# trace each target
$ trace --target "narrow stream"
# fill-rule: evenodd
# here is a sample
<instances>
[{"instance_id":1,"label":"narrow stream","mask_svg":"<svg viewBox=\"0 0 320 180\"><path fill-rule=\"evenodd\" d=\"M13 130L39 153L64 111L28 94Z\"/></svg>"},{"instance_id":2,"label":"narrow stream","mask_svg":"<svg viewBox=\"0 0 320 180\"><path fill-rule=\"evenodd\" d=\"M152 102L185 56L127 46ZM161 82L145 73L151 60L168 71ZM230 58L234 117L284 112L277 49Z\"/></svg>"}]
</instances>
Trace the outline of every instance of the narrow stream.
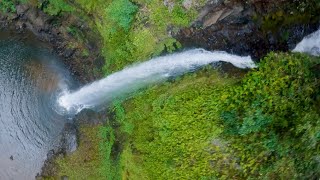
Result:
<instances>
[{"instance_id":1,"label":"narrow stream","mask_svg":"<svg viewBox=\"0 0 320 180\"><path fill-rule=\"evenodd\" d=\"M12 40L0 40L0 179L34 179L36 175L40 171L47 154L49 150L56 146L59 141L59 135L65 123L66 118L60 115L52 108L60 89L64 89L65 86L72 87L73 83L69 74L57 58L53 56L44 49L36 46Z\"/></svg>"}]
</instances>

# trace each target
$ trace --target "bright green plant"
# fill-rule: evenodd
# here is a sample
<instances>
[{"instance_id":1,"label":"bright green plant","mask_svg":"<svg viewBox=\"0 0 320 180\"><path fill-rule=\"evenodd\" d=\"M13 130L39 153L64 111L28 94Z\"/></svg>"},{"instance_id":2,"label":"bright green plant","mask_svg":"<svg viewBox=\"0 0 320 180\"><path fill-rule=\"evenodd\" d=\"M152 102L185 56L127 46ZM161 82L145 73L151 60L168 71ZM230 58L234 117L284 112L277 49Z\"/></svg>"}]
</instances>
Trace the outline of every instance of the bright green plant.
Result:
<instances>
[{"instance_id":1,"label":"bright green plant","mask_svg":"<svg viewBox=\"0 0 320 180\"><path fill-rule=\"evenodd\" d=\"M98 30L103 39L103 44L102 53L106 60L104 68L105 75L120 70L126 66L136 62L146 60L165 52L172 52L180 47L180 44L168 34L168 27L172 28L172 32L174 32L180 27L188 26L192 20L196 17L197 12L195 7L189 10L183 9L181 1L176 1L173 10L163 4L163 1L159 0L146 1L142 0L135 0L131 1L127 0L105 1L102 3L98 0L87 2L83 0L77 0L76 3L80 5L86 12L88 14L92 15L94 23L93 23ZM204 2L197 1L195 4L204 4Z\"/></svg>"},{"instance_id":2,"label":"bright green plant","mask_svg":"<svg viewBox=\"0 0 320 180\"><path fill-rule=\"evenodd\" d=\"M102 125L92 126L82 126L79 130L81 134L80 142L79 143L80 145L77 151L65 157L59 157L57 160L57 167L59 170L54 178L58 179L62 176L67 176L71 179L113 179L120 179L120 172L119 160L112 150L115 145L115 134L114 129L109 125L107 124L103 126Z\"/></svg>"},{"instance_id":3,"label":"bright green plant","mask_svg":"<svg viewBox=\"0 0 320 180\"><path fill-rule=\"evenodd\" d=\"M124 29L122 30L128 31L131 26L134 16L138 8L136 8L138 7L128 0L115 0L107 7L106 12L106 17L107 17L111 20L112 24L112 26L117 26L115 27L111 27L115 30L117 30L119 28Z\"/></svg>"},{"instance_id":4,"label":"bright green plant","mask_svg":"<svg viewBox=\"0 0 320 180\"><path fill-rule=\"evenodd\" d=\"M320 63L319 59L300 54L280 54L272 53L260 62L260 67L256 70L252 70L240 83L234 84L234 80L220 76L210 71L182 78L176 82L154 87L142 93L137 94L133 99L125 103L123 108L118 102L115 106L118 121L131 123L134 129L126 134L126 155L120 158L129 166L124 165L124 169L134 176L145 175L152 179L165 179L169 178L178 179L192 178L245 179L251 178L262 179L289 179L314 178L319 177L320 167L317 159L320 146L319 85L319 78L313 68Z\"/></svg>"},{"instance_id":5,"label":"bright green plant","mask_svg":"<svg viewBox=\"0 0 320 180\"><path fill-rule=\"evenodd\" d=\"M114 102L110 113L114 120L108 121L105 127L96 131L95 139L100 140L94 154L99 155L99 161L95 162L94 166L99 177L104 177L116 179L249 179L315 179L319 177L320 167L318 159L320 151L320 89L319 73L316 71L320 63L320 59L300 54L272 53L262 60L258 69L250 71L241 81L234 78L226 77L213 70L206 68L200 72L188 75L137 93L132 99L124 102L118 100ZM71 171L72 177L79 177L80 170L75 173ZM67 165L63 170L70 170Z\"/></svg>"},{"instance_id":6,"label":"bright green plant","mask_svg":"<svg viewBox=\"0 0 320 180\"><path fill-rule=\"evenodd\" d=\"M101 15L100 12L104 9L106 4L110 3L110 1L104 0L89 0L91 1L85 0L75 0L75 2L79 4L88 14Z\"/></svg>"},{"instance_id":7,"label":"bright green plant","mask_svg":"<svg viewBox=\"0 0 320 180\"><path fill-rule=\"evenodd\" d=\"M258 176L260 175L281 178L283 174L276 174L286 163L290 164L286 178L302 177L318 177L319 168L315 159L317 153L319 153L320 139L316 140L317 133L311 128L302 128L307 124L312 123L316 129L319 128L319 112L317 104L320 93L319 89L320 83L315 73L312 69L315 65L320 63L320 60L301 54L283 54L271 53L266 58L261 61L259 69L250 73L245 77L240 85L232 88L221 96L221 115L227 137L233 140L232 145L242 157L240 163L243 167L245 171L242 177ZM312 143L308 144L302 141L302 136L313 137ZM303 133L300 128L305 130Z\"/></svg>"},{"instance_id":8,"label":"bright green plant","mask_svg":"<svg viewBox=\"0 0 320 180\"><path fill-rule=\"evenodd\" d=\"M124 109L120 107L118 103L114 104L117 121L128 122L134 124L133 131L126 137L127 141L125 146L131 148L126 150L125 156L122 156L122 160L128 162L124 166L130 176L128 178L145 176L149 179L182 179L189 178L196 179L214 176L218 172L209 162L214 161L222 165L218 158L232 158L229 152L223 152L219 149L225 146L223 142L212 145L212 141L220 142L219 137L221 130L213 119L218 118L217 110L218 106L210 106L210 98L213 93L217 95L226 85L232 84L233 79L228 80L223 78L217 73L210 70L205 70L196 76L194 75L187 76L176 83L168 83L164 85L154 87L142 93L138 93L134 99L124 104ZM213 150L222 154L210 154ZM123 159L126 157L136 157L133 159ZM135 173L144 173L142 174L133 174Z\"/></svg>"},{"instance_id":9,"label":"bright green plant","mask_svg":"<svg viewBox=\"0 0 320 180\"><path fill-rule=\"evenodd\" d=\"M0 11L3 12L15 12L16 10L15 6L15 2L12 0L0 0Z\"/></svg>"},{"instance_id":10,"label":"bright green plant","mask_svg":"<svg viewBox=\"0 0 320 180\"><path fill-rule=\"evenodd\" d=\"M54 16L58 15L63 12L70 12L74 11L74 7L73 7L63 0L46 0L42 2L39 2L39 7L43 8L43 11L48 14Z\"/></svg>"}]
</instances>

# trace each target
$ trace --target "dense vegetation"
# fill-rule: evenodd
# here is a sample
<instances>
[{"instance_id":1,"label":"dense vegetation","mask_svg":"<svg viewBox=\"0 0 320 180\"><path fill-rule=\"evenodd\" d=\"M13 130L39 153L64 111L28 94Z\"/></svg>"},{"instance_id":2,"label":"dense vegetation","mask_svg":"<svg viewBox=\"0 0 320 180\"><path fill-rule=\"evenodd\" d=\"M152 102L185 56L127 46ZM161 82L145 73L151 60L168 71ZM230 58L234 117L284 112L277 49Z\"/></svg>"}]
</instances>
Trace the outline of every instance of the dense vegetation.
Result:
<instances>
[{"instance_id":1,"label":"dense vegetation","mask_svg":"<svg viewBox=\"0 0 320 180\"><path fill-rule=\"evenodd\" d=\"M176 82L151 88L125 103L123 107L115 105L116 118L123 129L120 128L128 140L124 143L125 153L131 152L131 162L123 165L126 173L130 175L139 173L151 179L182 179L189 178L194 179L205 178L256 178L281 179L312 179L320 176L320 165L318 159L320 149L319 84L319 75L312 69L320 60L299 54L280 54L270 53L261 63L259 69L249 73L239 82L233 78L224 77L209 70L193 75L187 76Z\"/></svg>"},{"instance_id":2,"label":"dense vegetation","mask_svg":"<svg viewBox=\"0 0 320 180\"><path fill-rule=\"evenodd\" d=\"M168 1L169 5L160 0L150 0L152 1L137 0L131 1L127 0L107 1L95 0L89 2L85 0L77 0L72 4L81 8L76 11L84 16L89 16L91 20L91 24L92 28L97 29L102 38L103 49L103 55L107 60L104 69L106 74L122 69L126 65L139 61L146 60L153 56L156 56L163 52L171 52L180 47L180 45L175 39L171 37L171 33L177 31L179 28L190 25L190 22L196 17L197 13L196 9L202 7L206 1L200 0L194 1L193 6L189 9L183 8L182 1L176 0L172 1Z\"/></svg>"},{"instance_id":3,"label":"dense vegetation","mask_svg":"<svg viewBox=\"0 0 320 180\"><path fill-rule=\"evenodd\" d=\"M181 1L176 0L171 2L173 5L172 9L168 8L163 2L164 1L156 0L148 1L138 0L130 2L129 0L120 0L118 1L112 1L103 3L103 7L95 5L93 1L88 7L87 1L79 1L80 6L84 7L88 13L95 12L92 14L96 17L95 23L103 39L104 46L103 53L107 60L104 70L107 74L121 69L125 66L134 62L144 60L157 55L165 51L170 52L180 47L179 43L171 37L168 31L168 27L172 27L172 31L176 31L178 27L188 26L192 19L194 19L197 11L194 9L187 10L182 8ZM195 3L204 3L195 1Z\"/></svg>"},{"instance_id":4,"label":"dense vegetation","mask_svg":"<svg viewBox=\"0 0 320 180\"><path fill-rule=\"evenodd\" d=\"M83 179L118 179L120 171L118 165L117 167L111 158L110 160L113 145L115 140L114 131L110 126L94 125L92 126L84 126L80 127L81 140L79 148L76 152L64 158L61 157L57 159L57 164L59 168L59 171L57 175L61 177L67 175L71 179L76 179L74 180Z\"/></svg>"},{"instance_id":5,"label":"dense vegetation","mask_svg":"<svg viewBox=\"0 0 320 180\"><path fill-rule=\"evenodd\" d=\"M170 82L152 87L135 95L132 99L125 101L115 101L112 110L115 117L103 127L105 134L101 136L108 139L99 143L102 148L96 150L96 154L100 155L98 164L94 166L95 174L108 179L249 179L314 179L320 177L319 155L320 151L320 110L319 73L315 69L320 65L320 59L300 54L271 53L261 61L258 69L252 71L240 79L222 74L208 67L195 74L190 74ZM75 178L88 170L81 168L61 166L62 173ZM70 174L70 170L77 171Z\"/></svg>"},{"instance_id":6,"label":"dense vegetation","mask_svg":"<svg viewBox=\"0 0 320 180\"><path fill-rule=\"evenodd\" d=\"M297 23L305 24L317 22L319 18L319 13L317 13L320 9L320 1L318 0L294 0L292 1L284 1L285 5L284 6L280 6L272 12L265 15L259 17L259 16L255 17L257 21L260 21L262 30L266 33L270 31L276 31L280 30L280 27L288 27L292 25L293 24L299 24ZM282 40L286 40L288 37L287 32L283 32L283 36L284 36Z\"/></svg>"},{"instance_id":7,"label":"dense vegetation","mask_svg":"<svg viewBox=\"0 0 320 180\"><path fill-rule=\"evenodd\" d=\"M248 74L242 81L240 85L233 87L225 92L221 97L220 113L221 121L224 126L224 134L231 143L231 147L240 158L238 164L242 167L240 172L234 172L244 177L252 176L253 177L258 176L267 177L273 179L285 179L300 178L312 179L320 176L320 165L317 159L319 154L319 129L320 125L319 108L320 93L319 88L319 79L318 72L312 70L313 66L319 63L319 59L315 59L299 54L288 55L271 53L260 64L259 70Z\"/></svg>"},{"instance_id":8,"label":"dense vegetation","mask_svg":"<svg viewBox=\"0 0 320 180\"><path fill-rule=\"evenodd\" d=\"M104 70L106 74L116 71L133 62L146 60L153 56L156 56L164 52L172 52L178 48L180 48L180 44L170 35L175 32L180 28L189 26L192 20L196 19L197 10L205 4L206 0L196 0L192 2L192 6L188 8L182 6L183 1L177 0L168 1L166 4L161 0L150 0L152 1L138 0L131 1L127 0L118 0L114 1L108 0L91 0L93 1L81 0L70 1L64 0L0 0L0 11L15 12L15 5L19 3L27 3L31 4L35 7L39 8L49 15L53 16L74 15L86 20L90 25L92 29L98 31L102 39L102 53L106 60ZM81 32L70 23L69 31L75 36L81 36Z\"/></svg>"},{"instance_id":9,"label":"dense vegetation","mask_svg":"<svg viewBox=\"0 0 320 180\"><path fill-rule=\"evenodd\" d=\"M137 92L134 97L128 100L117 99L110 110L114 120L92 127L81 127L80 148L70 156L58 158L59 176L67 175L71 179L248 179L315 179L320 177L320 94L319 69L320 59L300 54L271 53L261 61L259 68L252 70L242 78L231 77L207 67L198 72ZM206 1L196 0L190 9L184 8L181 0L171 0L166 4L161 0L91 0L77 0L73 1L57 0L28 1L52 16L61 16L65 13L77 14L87 20L92 28L98 31L102 39L102 50L106 60L104 69L105 75L121 69L126 65L158 55L164 52L173 52L181 46L170 34L187 25L197 16L197 9L203 6ZM292 12L296 14L287 19L287 14L292 11L279 11L266 16L257 18L266 31L281 25L312 18L317 15L311 14L310 18L299 14L309 10L313 12L320 8L318 0L310 1L294 1L296 9ZM0 0L0 11L14 12L16 3L21 1ZM71 25L67 30L75 36L82 36L80 31Z\"/></svg>"}]
</instances>

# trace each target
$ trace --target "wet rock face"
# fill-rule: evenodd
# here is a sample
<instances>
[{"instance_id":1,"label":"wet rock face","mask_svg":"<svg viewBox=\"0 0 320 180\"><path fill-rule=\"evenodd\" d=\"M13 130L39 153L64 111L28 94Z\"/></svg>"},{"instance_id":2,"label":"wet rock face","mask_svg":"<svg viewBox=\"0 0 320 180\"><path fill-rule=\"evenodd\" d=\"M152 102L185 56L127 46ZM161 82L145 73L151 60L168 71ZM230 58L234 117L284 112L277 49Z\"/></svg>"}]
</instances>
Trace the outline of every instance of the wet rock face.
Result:
<instances>
[{"instance_id":1,"label":"wet rock face","mask_svg":"<svg viewBox=\"0 0 320 180\"><path fill-rule=\"evenodd\" d=\"M207 5L200 13L198 18L191 27L180 30L175 36L184 47L201 47L210 50L221 50L241 55L251 55L256 61L271 51L286 51L290 50L306 35L316 30L319 26L319 22L304 24L296 24L284 28L282 27L274 31L265 31L257 21L253 19L257 14L264 15L269 13L284 1L270 1L266 2L262 1L255 1L250 4L245 2L235 1L212 0Z\"/></svg>"},{"instance_id":2,"label":"wet rock face","mask_svg":"<svg viewBox=\"0 0 320 180\"><path fill-rule=\"evenodd\" d=\"M73 152L77 149L78 145L77 140L77 129L75 125L71 123L67 123L64 128L64 132L63 130L61 141L60 144L60 148L62 148L62 150L61 150L64 154L68 154Z\"/></svg>"},{"instance_id":3,"label":"wet rock face","mask_svg":"<svg viewBox=\"0 0 320 180\"><path fill-rule=\"evenodd\" d=\"M82 111L75 116L74 121L75 125L78 127L82 125L97 125L103 123L107 118L105 113L99 113L94 111L90 109L83 109Z\"/></svg>"}]
</instances>

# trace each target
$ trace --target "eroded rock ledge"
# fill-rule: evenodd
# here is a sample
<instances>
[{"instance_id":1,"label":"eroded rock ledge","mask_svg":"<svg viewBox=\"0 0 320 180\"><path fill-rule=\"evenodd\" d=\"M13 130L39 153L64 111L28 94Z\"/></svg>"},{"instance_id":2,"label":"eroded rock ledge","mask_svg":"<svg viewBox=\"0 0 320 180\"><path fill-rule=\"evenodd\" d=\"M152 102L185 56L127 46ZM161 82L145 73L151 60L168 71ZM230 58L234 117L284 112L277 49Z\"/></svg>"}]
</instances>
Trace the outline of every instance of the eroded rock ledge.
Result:
<instances>
[{"instance_id":1,"label":"eroded rock ledge","mask_svg":"<svg viewBox=\"0 0 320 180\"><path fill-rule=\"evenodd\" d=\"M319 28L320 18L316 12L306 11L303 13L297 10L295 4L287 0L278 1L278 0L265 1L257 0L252 1L218 0L210 0L202 11L191 27L183 29L174 36L181 42L184 47L201 47L210 50L221 50L241 55L251 55L256 61L271 51L287 51L293 49L296 44L306 35L315 31ZM307 18L301 19L304 15Z\"/></svg>"}]
</instances>

